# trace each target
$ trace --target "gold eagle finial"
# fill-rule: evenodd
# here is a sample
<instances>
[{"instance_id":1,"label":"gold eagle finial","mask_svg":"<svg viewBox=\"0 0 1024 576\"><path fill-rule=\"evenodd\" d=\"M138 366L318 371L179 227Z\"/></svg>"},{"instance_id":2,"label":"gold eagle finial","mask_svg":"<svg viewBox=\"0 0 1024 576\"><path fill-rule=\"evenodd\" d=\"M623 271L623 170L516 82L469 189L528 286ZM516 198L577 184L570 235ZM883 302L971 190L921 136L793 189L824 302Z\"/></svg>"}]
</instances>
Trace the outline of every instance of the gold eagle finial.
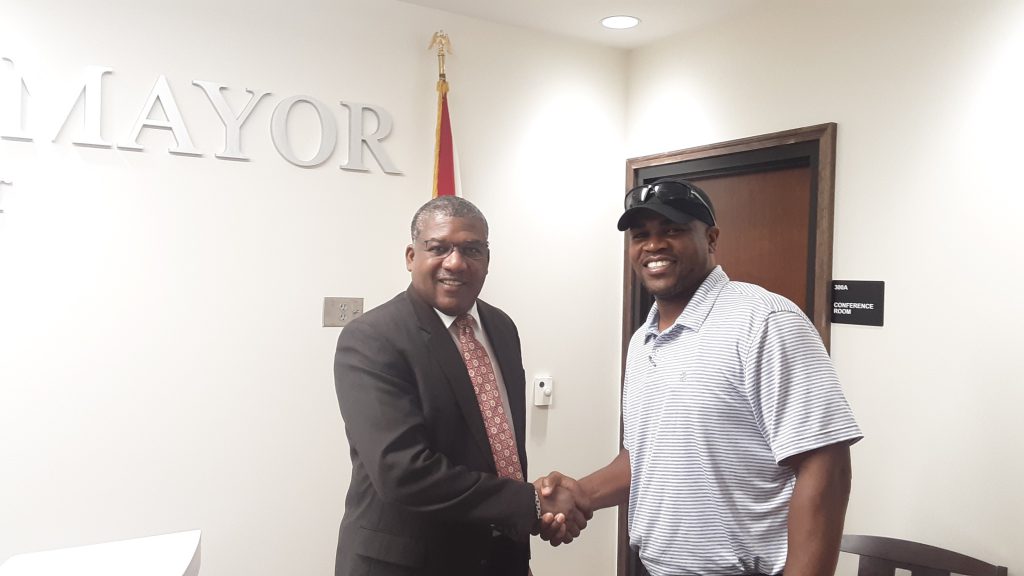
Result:
<instances>
[{"instance_id":1,"label":"gold eagle finial","mask_svg":"<svg viewBox=\"0 0 1024 576\"><path fill-rule=\"evenodd\" d=\"M442 29L433 34L429 49L437 49L439 75L443 78L445 77L445 58L447 54L452 52L451 47L451 42L449 37Z\"/></svg>"}]
</instances>

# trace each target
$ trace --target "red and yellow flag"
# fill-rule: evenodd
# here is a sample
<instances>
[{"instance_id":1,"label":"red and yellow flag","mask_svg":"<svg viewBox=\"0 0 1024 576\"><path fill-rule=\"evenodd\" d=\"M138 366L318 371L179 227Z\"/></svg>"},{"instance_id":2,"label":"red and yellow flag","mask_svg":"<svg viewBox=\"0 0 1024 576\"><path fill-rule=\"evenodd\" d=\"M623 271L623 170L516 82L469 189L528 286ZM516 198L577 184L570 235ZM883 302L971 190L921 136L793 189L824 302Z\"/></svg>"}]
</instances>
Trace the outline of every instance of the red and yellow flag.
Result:
<instances>
[{"instance_id":1,"label":"red and yellow flag","mask_svg":"<svg viewBox=\"0 0 1024 576\"><path fill-rule=\"evenodd\" d=\"M448 91L448 85L443 73L437 84L438 96L438 106L435 147L435 159L433 197L456 194L454 155L451 126L447 95Z\"/></svg>"},{"instance_id":2,"label":"red and yellow flag","mask_svg":"<svg viewBox=\"0 0 1024 576\"><path fill-rule=\"evenodd\" d=\"M450 41L448 35L442 30L435 33L432 39L430 48L437 48L439 79L437 83L438 105L435 145L435 161L433 185L433 197L459 194L456 174L455 157L447 95L448 97L449 86L446 78L445 67L445 58L450 49Z\"/></svg>"}]
</instances>

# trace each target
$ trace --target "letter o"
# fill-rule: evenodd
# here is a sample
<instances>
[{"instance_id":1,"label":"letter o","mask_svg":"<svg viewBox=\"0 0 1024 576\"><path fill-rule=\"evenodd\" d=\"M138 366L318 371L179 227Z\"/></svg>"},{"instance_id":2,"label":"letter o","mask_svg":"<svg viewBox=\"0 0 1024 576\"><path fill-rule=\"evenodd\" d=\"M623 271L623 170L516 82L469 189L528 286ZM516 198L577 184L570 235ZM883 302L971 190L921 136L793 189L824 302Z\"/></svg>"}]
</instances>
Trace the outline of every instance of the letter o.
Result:
<instances>
[{"instance_id":1,"label":"letter o","mask_svg":"<svg viewBox=\"0 0 1024 576\"><path fill-rule=\"evenodd\" d=\"M309 96L299 95L284 99L276 106L271 119L271 133L273 144L280 155L289 162L299 167L313 167L322 164L328 160L335 149L337 138L337 131L336 122L330 111L324 104ZM321 130L319 150L310 160L302 160L295 155L288 137L288 120L292 107L299 102L305 102L313 106L317 114Z\"/></svg>"}]
</instances>

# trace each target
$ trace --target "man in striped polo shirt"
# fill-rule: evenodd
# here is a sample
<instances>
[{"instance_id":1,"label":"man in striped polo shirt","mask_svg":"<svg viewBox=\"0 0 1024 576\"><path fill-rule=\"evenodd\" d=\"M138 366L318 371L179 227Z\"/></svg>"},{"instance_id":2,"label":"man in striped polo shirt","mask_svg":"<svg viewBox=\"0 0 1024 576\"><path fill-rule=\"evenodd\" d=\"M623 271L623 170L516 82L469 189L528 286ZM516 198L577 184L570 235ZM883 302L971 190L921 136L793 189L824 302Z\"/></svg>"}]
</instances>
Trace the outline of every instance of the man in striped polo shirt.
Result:
<instances>
[{"instance_id":1,"label":"man in striped polo shirt","mask_svg":"<svg viewBox=\"0 0 1024 576\"><path fill-rule=\"evenodd\" d=\"M797 576L818 576L834 574L851 482L850 445L862 437L819 336L805 314L791 301L751 284L731 281L714 259L719 231L711 201L703 191L685 180L666 179L630 190L617 228L628 231L630 264L656 299L645 324L633 335L628 348L623 395L623 451L607 466L576 482L555 472L546 481L582 492L596 509L629 502L629 541L653 576L685 575L726 576L755 574Z\"/></svg>"}]
</instances>

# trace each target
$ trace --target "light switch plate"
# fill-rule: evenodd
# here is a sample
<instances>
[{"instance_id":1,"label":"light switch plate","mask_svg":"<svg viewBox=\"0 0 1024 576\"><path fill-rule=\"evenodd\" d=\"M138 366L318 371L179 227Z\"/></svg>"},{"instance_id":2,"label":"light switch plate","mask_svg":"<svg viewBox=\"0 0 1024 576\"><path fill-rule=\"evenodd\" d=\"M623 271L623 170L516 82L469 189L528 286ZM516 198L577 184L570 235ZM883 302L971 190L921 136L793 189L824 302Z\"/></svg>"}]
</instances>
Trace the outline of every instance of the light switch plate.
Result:
<instances>
[{"instance_id":1,"label":"light switch plate","mask_svg":"<svg viewBox=\"0 0 1024 576\"><path fill-rule=\"evenodd\" d=\"M553 378L549 377L538 377L533 380L534 385L533 387L534 391L533 398L535 406L547 406L551 405L553 394Z\"/></svg>"},{"instance_id":2,"label":"light switch plate","mask_svg":"<svg viewBox=\"0 0 1024 576\"><path fill-rule=\"evenodd\" d=\"M347 297L325 297L323 307L323 327L343 327L363 313L363 298Z\"/></svg>"}]
</instances>

